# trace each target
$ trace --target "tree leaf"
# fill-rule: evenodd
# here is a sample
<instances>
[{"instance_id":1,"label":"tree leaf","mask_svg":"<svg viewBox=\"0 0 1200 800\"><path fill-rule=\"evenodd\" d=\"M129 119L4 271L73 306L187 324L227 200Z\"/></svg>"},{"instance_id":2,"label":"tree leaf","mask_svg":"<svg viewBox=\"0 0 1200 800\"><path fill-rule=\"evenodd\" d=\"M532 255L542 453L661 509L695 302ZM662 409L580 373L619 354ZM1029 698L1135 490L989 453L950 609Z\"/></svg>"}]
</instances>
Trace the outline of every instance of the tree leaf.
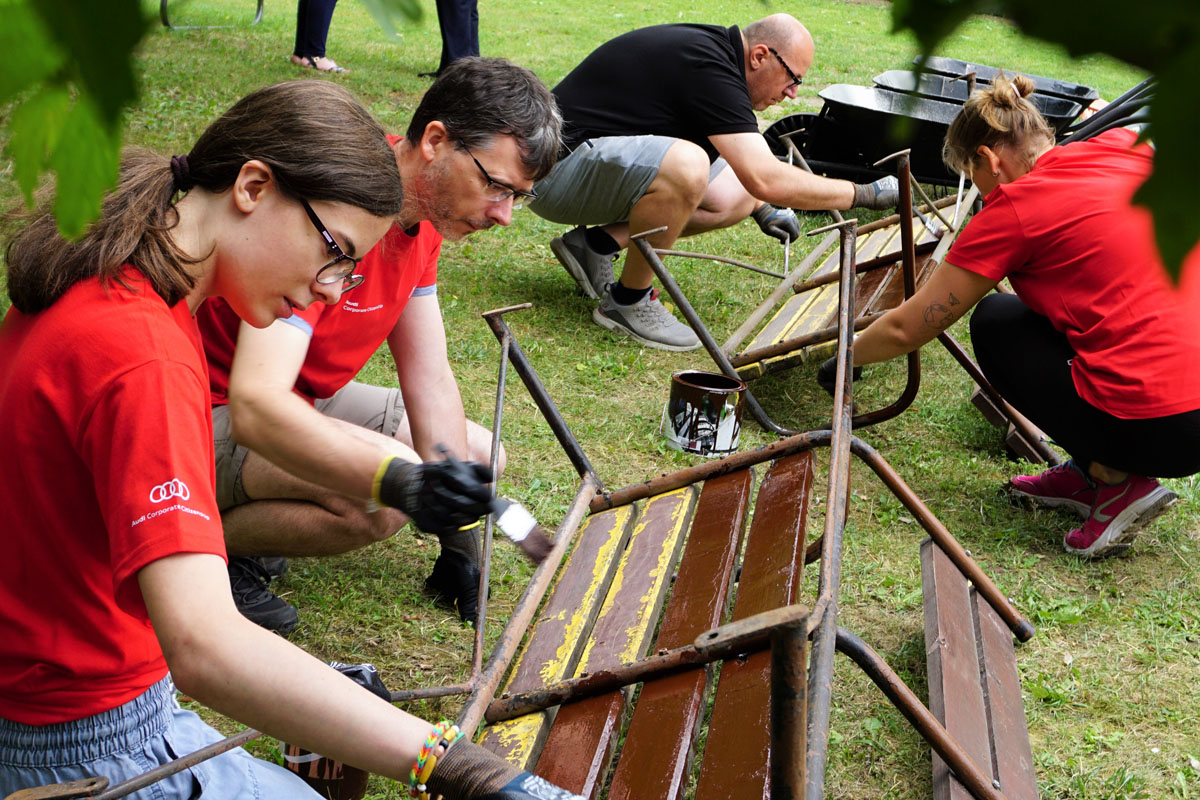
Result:
<instances>
[{"instance_id":1,"label":"tree leaf","mask_svg":"<svg viewBox=\"0 0 1200 800\"><path fill-rule=\"evenodd\" d=\"M70 54L72 79L90 95L101 118L107 122L116 122L123 107L133 103L138 96L132 63L132 51L148 30L150 20L142 14L139 0L105 0L101 3L76 0L37 0L33 7L52 38L64 52Z\"/></svg>"},{"instance_id":2,"label":"tree leaf","mask_svg":"<svg viewBox=\"0 0 1200 800\"><path fill-rule=\"evenodd\" d=\"M53 42L37 16L24 0L0 0L0 13L4 20L0 28L0 53L7 54L4 67L0 72L0 104L7 103L21 91L48 78L61 68L65 60L62 52Z\"/></svg>"},{"instance_id":3,"label":"tree leaf","mask_svg":"<svg viewBox=\"0 0 1200 800\"><path fill-rule=\"evenodd\" d=\"M422 19L423 11L418 0L361 0L389 38L398 36L397 23L404 22L418 22Z\"/></svg>"},{"instance_id":4,"label":"tree leaf","mask_svg":"<svg viewBox=\"0 0 1200 800\"><path fill-rule=\"evenodd\" d=\"M55 150L70 110L70 97L65 87L58 85L48 85L29 97L14 109L9 123L10 137L6 150L13 161L13 173L27 205L33 205L33 194L37 187L40 173L47 167L51 153Z\"/></svg>"},{"instance_id":5,"label":"tree leaf","mask_svg":"<svg viewBox=\"0 0 1200 800\"><path fill-rule=\"evenodd\" d=\"M80 96L72 107L64 125L61 138L50 159L50 165L57 174L54 214L61 234L68 239L78 237L99 214L104 194L116 184L119 170L120 150L120 132L118 126L109 124L86 96Z\"/></svg>"}]
</instances>

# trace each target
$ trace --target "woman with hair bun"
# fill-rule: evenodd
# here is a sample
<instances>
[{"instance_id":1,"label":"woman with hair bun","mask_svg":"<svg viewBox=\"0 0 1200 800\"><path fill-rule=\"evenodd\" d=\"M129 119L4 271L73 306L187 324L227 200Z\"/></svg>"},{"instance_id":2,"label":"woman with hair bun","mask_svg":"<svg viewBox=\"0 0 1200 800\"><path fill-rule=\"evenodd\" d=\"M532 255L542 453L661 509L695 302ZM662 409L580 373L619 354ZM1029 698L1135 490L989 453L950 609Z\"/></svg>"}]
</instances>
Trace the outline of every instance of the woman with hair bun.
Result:
<instances>
[{"instance_id":1,"label":"woman with hair bun","mask_svg":"<svg viewBox=\"0 0 1200 800\"><path fill-rule=\"evenodd\" d=\"M400 177L384 130L347 91L322 81L297 81L254 91L207 128L188 154L166 159L141 150L125 153L118 187L105 199L101 217L78 242L65 242L45 204L7 247L8 289L13 305L0 327L0 504L3 510L5 557L0 559L0 796L33 787L94 777L120 783L223 737L174 700L175 687L242 723L334 759L406 782L421 758L424 791L471 799L504 790L508 798L568 796L456 736L456 729L412 717L240 614L232 601L216 499L208 375L193 312L205 297L222 296L246 322L262 328L315 301L333 303L356 281L357 260L389 231L403 199ZM152 786L144 795L165 798L317 798L296 775L238 749L193 766ZM459 495L471 520L487 511L485 485L438 484L414 464L387 496Z\"/></svg>"},{"instance_id":2,"label":"woman with hair bun","mask_svg":"<svg viewBox=\"0 0 1200 800\"><path fill-rule=\"evenodd\" d=\"M869 364L909 353L931 340L975 306L969 331L980 368L1003 396L1071 455L1070 460L1039 475L1012 477L1008 488L1018 497L1038 505L1071 509L1085 520L1063 539L1066 550L1090 559L1127 549L1138 530L1175 502L1177 496L1154 478L1188 476L1200 471L1200 294L1191 285L1200 275L1200 248L1185 262L1183 287L1172 287L1158 255L1149 214L1130 200L1153 169L1153 150L1128 129L1111 130L1086 141L1056 147L1050 127L1027 99L1033 82L1020 75L974 94L948 129L943 158L954 171L967 171L985 202L928 281L911 298L866 329L854 342L854 364ZM1016 294L988 294L1006 277ZM833 364L827 361L820 371L827 381L833 377Z\"/></svg>"}]
</instances>

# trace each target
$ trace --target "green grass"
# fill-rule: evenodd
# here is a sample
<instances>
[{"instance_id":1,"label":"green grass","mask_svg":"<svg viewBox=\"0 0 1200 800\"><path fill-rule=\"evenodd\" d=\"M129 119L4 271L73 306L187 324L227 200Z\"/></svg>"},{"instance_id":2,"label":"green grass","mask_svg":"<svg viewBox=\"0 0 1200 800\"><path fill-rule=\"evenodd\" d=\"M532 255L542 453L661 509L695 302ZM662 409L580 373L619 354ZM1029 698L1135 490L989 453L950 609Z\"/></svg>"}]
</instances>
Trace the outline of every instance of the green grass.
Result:
<instances>
[{"instance_id":1,"label":"green grass","mask_svg":"<svg viewBox=\"0 0 1200 800\"><path fill-rule=\"evenodd\" d=\"M1200 585L1196 573L1198 508L1194 480L1170 481L1184 502L1140 536L1130 555L1091 564L1064 555L1060 541L1073 519L1011 507L999 489L1006 477L1026 468L1006 460L1000 436L969 405L970 381L936 345L926 350L923 388L913 408L900 418L863 432L1037 626L1038 635L1016 651L1043 798L1200 797L1200 687ZM444 247L440 285L451 353L470 418L490 425L499 349L478 314L490 308L531 300L533 309L510 316L509 323L605 482L618 487L695 462L666 448L657 430L672 371L709 366L704 354L669 354L637 347L598 328L547 246L562 228L520 211L511 227ZM127 139L168 153L185 152L204 125L244 93L263 84L298 77L336 80L357 92L390 129L402 132L426 82L415 74L435 66L440 48L432 3L426 2L426 21L389 42L359 2L341 2L334 16L328 53L352 72L328 79L290 65L294 6L272 1L260 26L207 31L152 31L139 52L142 101L127 116ZM436 544L405 531L389 541L341 558L297 560L279 586L302 611L296 642L321 658L375 662L392 688L432 685L464 677L472 633L425 597L419 588L436 555ZM918 555L921 529L865 467L855 463L844 569L841 623L864 636L923 697L925 668ZM599 42L633 27L670 21L744 23L765 12L755 0L569 2L492 0L481 5L481 50L529 66L551 86ZM828 797L920 798L929 795L929 751L867 679L842 659L837 668ZM817 40L817 57L798 100L767 112L764 120L819 107L818 91L832 82L868 83L873 73L908 65L916 51L910 38L890 35L890 8L882 3L805 0L785 7L809 25ZM527 503L542 520L558 522L575 490L576 477L516 377L511 378L503 433L510 459L501 491ZM1020 37L997 18L976 18L943 47L941 54L1092 84L1111 99L1142 76L1101 57L1070 61L1061 50ZM672 270L721 341L772 289L772 281L731 268L679 260ZM799 428L822 426L830 407L807 368L763 379L752 387L778 421ZM689 241L685 246L779 268L781 249L748 224ZM529 569L509 547L500 546L493 579L492 638L523 588ZM194 0L172 9L176 24L249 21L253 0ZM872 368L857 389L861 405L881 405L898 392L903 378L899 363ZM382 352L364 369L363 380L391 384L396 376ZM412 710L430 716L455 714L455 701L416 704ZM16 201L9 164L3 163L0 202ZM744 448L771 440L750 422L743 433ZM397 798L395 787L376 779L371 792ZM822 505L815 505L809 530L820 531ZM829 221L814 214L804 219L810 229Z\"/></svg>"}]
</instances>

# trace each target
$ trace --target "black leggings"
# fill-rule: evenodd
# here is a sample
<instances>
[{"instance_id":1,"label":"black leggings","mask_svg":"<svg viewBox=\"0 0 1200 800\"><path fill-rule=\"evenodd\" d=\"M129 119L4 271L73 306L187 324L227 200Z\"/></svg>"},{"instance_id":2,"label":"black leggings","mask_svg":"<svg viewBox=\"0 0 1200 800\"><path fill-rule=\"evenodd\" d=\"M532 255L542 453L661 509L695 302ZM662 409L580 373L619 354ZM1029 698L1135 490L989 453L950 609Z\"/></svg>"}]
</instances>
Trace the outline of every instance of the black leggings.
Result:
<instances>
[{"instance_id":1,"label":"black leggings","mask_svg":"<svg viewBox=\"0 0 1200 800\"><path fill-rule=\"evenodd\" d=\"M319 58L326 56L326 41L332 17L337 0L298 0L297 21L294 55L301 57Z\"/></svg>"},{"instance_id":2,"label":"black leggings","mask_svg":"<svg viewBox=\"0 0 1200 800\"><path fill-rule=\"evenodd\" d=\"M1094 407L1078 396L1072 379L1070 361L1075 355L1064 335L1055 330L1048 319L1030 310L1017 296L1008 294L991 294L979 302L971 319L970 332L977 361L988 380L1012 406L1031 420L1065 449L1085 471L1093 460L1113 469L1145 476L1175 478L1200 473L1200 410L1149 419L1121 419Z\"/></svg>"}]
</instances>

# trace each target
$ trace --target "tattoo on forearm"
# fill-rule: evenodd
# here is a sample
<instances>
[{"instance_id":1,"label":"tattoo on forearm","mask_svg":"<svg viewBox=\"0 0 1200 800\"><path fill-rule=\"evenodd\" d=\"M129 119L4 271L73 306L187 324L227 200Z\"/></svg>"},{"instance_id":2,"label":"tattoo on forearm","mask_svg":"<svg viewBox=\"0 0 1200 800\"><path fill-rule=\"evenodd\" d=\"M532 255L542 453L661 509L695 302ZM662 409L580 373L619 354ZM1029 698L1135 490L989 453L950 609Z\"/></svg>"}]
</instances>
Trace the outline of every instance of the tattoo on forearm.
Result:
<instances>
[{"instance_id":1,"label":"tattoo on forearm","mask_svg":"<svg viewBox=\"0 0 1200 800\"><path fill-rule=\"evenodd\" d=\"M926 326L938 331L943 331L950 327L961 315L952 309L962 303L951 292L945 304L938 302L931 303L923 312L923 318Z\"/></svg>"}]
</instances>

